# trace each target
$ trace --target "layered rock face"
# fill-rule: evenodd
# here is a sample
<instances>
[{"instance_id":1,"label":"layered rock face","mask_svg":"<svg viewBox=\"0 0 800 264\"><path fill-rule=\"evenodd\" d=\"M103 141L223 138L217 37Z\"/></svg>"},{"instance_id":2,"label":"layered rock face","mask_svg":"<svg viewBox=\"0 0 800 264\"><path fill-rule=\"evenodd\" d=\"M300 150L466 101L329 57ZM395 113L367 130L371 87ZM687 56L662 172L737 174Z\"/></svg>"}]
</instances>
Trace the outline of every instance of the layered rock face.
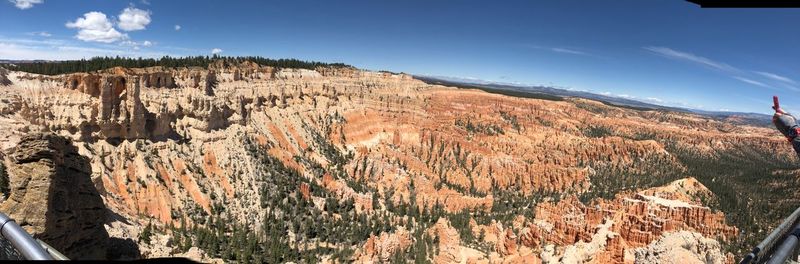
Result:
<instances>
[{"instance_id":1,"label":"layered rock face","mask_svg":"<svg viewBox=\"0 0 800 264\"><path fill-rule=\"evenodd\" d=\"M234 112L229 106L197 94L178 100L164 98L150 99L160 101L159 107L148 110L143 103L141 93L142 86L155 88L174 87L174 81L169 81L166 87L161 80L172 74L163 72L141 73L120 70L122 74L101 73L97 74L75 74L64 76L64 85L66 89L78 91L78 94L68 94L56 100L69 102L64 104L55 103L56 107L49 107L53 102L22 100L21 113L26 119L51 131L68 131L75 140L90 141L102 139L117 141L141 139L162 140L168 138L177 138L186 136L186 125L206 132L226 126ZM212 71L203 71L204 75L201 79L204 83L200 90L207 96L214 95L213 89L216 85L216 74ZM147 81L143 86L141 79ZM235 97L234 101L243 99Z\"/></svg>"},{"instance_id":2,"label":"layered rock face","mask_svg":"<svg viewBox=\"0 0 800 264\"><path fill-rule=\"evenodd\" d=\"M353 216L387 219L396 229L369 232L357 243L321 244L329 248L359 250L349 261L379 262L410 249L419 241L419 232L435 238L436 252L425 255L439 263L472 262L557 262L563 259L590 262L630 262L639 256L633 252L682 230L723 241L737 236L738 230L696 197L714 195L693 179L665 185L657 179L685 173L685 166L663 142L706 154L742 145L774 150L779 157L795 157L768 128L742 127L694 115L618 108L583 99L547 100L515 97L427 84L407 75L364 71L349 68L279 69L245 62L238 65L217 64L204 68L111 69L104 72L45 77L12 72L9 76L14 84L0 89L0 126L11 128L0 132L4 153L21 143L23 135L46 130L72 139L73 145L89 159L91 177L105 204L122 219L107 225L115 237L137 239L149 221L159 226L205 225L207 216L222 211L237 223L259 231L266 215L263 201L279 194L263 191L274 175L264 172L280 166L264 166L263 155L267 155L305 181L285 196L294 197L296 193L315 208L326 208L331 199L353 202ZM664 187L631 190L611 199L593 199L584 203L574 197L594 190L597 179L618 180L629 186L653 179ZM430 213L441 208L440 218L426 219L408 212ZM170 255L171 249L145 251L145 256ZM454 214L465 212L470 221L454 221ZM324 213L319 217L342 218L339 213ZM472 229L472 238L465 235L464 228Z\"/></svg>"},{"instance_id":3,"label":"layered rock face","mask_svg":"<svg viewBox=\"0 0 800 264\"><path fill-rule=\"evenodd\" d=\"M156 137L163 135L150 133L144 129L148 119L151 115L144 107L140 98L140 84L138 76L95 74L73 74L65 77L64 85L66 89L77 91L81 94L67 94L63 99L72 102L66 105L60 105L56 108L48 108L44 106L49 102L33 101L25 101L22 106L21 114L36 124L53 131L66 130L74 134L73 138L83 141L89 141L101 139L132 139Z\"/></svg>"},{"instance_id":4,"label":"layered rock face","mask_svg":"<svg viewBox=\"0 0 800 264\"><path fill-rule=\"evenodd\" d=\"M80 155L68 139L52 134L34 134L22 138L17 147L9 153L5 161L10 182L10 194L7 200L0 204L0 211L5 212L32 235L46 242L59 250L71 259L105 259L109 236L103 226L107 212L100 196L91 181L90 176L92 172L88 159Z\"/></svg>"}]
</instances>

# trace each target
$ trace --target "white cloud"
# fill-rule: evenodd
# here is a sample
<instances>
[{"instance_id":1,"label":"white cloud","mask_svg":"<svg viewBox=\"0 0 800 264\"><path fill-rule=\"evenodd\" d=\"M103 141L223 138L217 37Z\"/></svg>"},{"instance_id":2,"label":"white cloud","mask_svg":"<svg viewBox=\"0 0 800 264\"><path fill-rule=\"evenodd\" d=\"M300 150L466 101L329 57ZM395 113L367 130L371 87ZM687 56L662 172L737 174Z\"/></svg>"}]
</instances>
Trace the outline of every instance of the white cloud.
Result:
<instances>
[{"instance_id":1,"label":"white cloud","mask_svg":"<svg viewBox=\"0 0 800 264\"><path fill-rule=\"evenodd\" d=\"M73 22L65 23L68 28L80 29L76 37L81 40L86 41L109 43L127 39L127 35L120 32L113 28L112 24L104 13L98 12L90 12Z\"/></svg>"},{"instance_id":2,"label":"white cloud","mask_svg":"<svg viewBox=\"0 0 800 264\"><path fill-rule=\"evenodd\" d=\"M180 31L181 30L181 26L179 25L175 25L174 27L175 31Z\"/></svg>"},{"instance_id":3,"label":"white cloud","mask_svg":"<svg viewBox=\"0 0 800 264\"><path fill-rule=\"evenodd\" d=\"M36 4L40 4L43 3L43 0L9 0L9 2L14 3L16 7L23 10L31 8Z\"/></svg>"},{"instance_id":4,"label":"white cloud","mask_svg":"<svg viewBox=\"0 0 800 264\"><path fill-rule=\"evenodd\" d=\"M734 67L724 63L715 61L704 57L685 52L675 50L665 47L644 47L644 49L662 56L674 59L684 60L696 63L719 70L723 71L732 72L738 72L739 70Z\"/></svg>"},{"instance_id":5,"label":"white cloud","mask_svg":"<svg viewBox=\"0 0 800 264\"><path fill-rule=\"evenodd\" d=\"M144 41L142 44L142 46L149 47L153 45L152 42L148 41Z\"/></svg>"},{"instance_id":6,"label":"white cloud","mask_svg":"<svg viewBox=\"0 0 800 264\"><path fill-rule=\"evenodd\" d=\"M215 49L212 49L211 53L214 54L218 54L223 52L223 50L218 48L213 48Z\"/></svg>"},{"instance_id":7,"label":"white cloud","mask_svg":"<svg viewBox=\"0 0 800 264\"><path fill-rule=\"evenodd\" d=\"M733 78L746 83L758 86L768 88L772 88L767 85L761 82L756 81L751 79L746 78L737 76L733 76Z\"/></svg>"},{"instance_id":8,"label":"white cloud","mask_svg":"<svg viewBox=\"0 0 800 264\"><path fill-rule=\"evenodd\" d=\"M147 0L141 0L141 3L145 5L150 5L151 3Z\"/></svg>"},{"instance_id":9,"label":"white cloud","mask_svg":"<svg viewBox=\"0 0 800 264\"><path fill-rule=\"evenodd\" d=\"M755 71L755 73L770 79L779 81L787 83L795 84L797 83L793 80L787 77L782 76L772 73L767 72L763 72Z\"/></svg>"},{"instance_id":10,"label":"white cloud","mask_svg":"<svg viewBox=\"0 0 800 264\"><path fill-rule=\"evenodd\" d=\"M132 31L141 30L145 29L147 25L151 22L150 14L150 10L143 10L132 7L126 8L120 13L118 27L125 31Z\"/></svg>"}]
</instances>

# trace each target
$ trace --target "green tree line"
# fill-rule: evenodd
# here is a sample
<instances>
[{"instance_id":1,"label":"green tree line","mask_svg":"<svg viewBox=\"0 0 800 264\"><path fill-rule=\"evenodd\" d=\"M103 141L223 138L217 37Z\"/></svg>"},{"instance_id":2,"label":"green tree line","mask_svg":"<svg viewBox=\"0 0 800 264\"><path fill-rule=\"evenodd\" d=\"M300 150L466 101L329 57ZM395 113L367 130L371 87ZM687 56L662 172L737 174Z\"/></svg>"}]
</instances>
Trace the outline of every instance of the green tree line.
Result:
<instances>
[{"instance_id":1,"label":"green tree line","mask_svg":"<svg viewBox=\"0 0 800 264\"><path fill-rule=\"evenodd\" d=\"M1 66L13 70L46 75L55 75L79 72L91 72L116 67L139 68L159 66L166 67L206 67L210 64L221 60L225 64L236 64L247 61L251 61L263 66L270 66L278 68L291 68L314 69L318 67L353 67L342 63L328 63L312 61L306 61L295 59L273 59L257 56L239 56L235 57L214 55L215 56L198 56L176 57L165 56L160 58L148 58L110 57L94 57L90 59L72 60L61 61L31 62L0 65Z\"/></svg>"}]
</instances>

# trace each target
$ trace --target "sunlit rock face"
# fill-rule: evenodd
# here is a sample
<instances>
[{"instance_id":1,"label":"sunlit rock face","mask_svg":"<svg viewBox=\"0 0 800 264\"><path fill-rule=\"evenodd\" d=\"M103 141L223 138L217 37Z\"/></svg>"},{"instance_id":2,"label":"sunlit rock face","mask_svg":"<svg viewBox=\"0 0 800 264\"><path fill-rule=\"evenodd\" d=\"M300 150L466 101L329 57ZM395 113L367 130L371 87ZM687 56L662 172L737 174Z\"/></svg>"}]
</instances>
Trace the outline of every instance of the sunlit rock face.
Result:
<instances>
[{"instance_id":1,"label":"sunlit rock face","mask_svg":"<svg viewBox=\"0 0 800 264\"><path fill-rule=\"evenodd\" d=\"M415 248L422 233L438 248L425 256L436 263L535 262L605 262L660 261L652 256L677 235L687 232L718 242L735 238L739 231L719 212L708 207L715 194L685 173L686 167L671 150L678 147L708 154L742 145L775 150L778 157L794 156L768 128L741 126L689 114L619 108L584 99L548 100L516 97L427 84L408 75L365 71L349 68L282 69L246 62L234 65L217 64L204 68L111 69L99 72L48 76L9 72L10 85L0 87L0 127L0 144L6 154L28 134L45 130L66 137L89 162L91 178L104 203L118 218L105 226L111 236L137 240L149 222L158 226L205 225L207 216L223 211L239 224L260 231L268 210L262 202L277 194L269 185L275 163L265 163L262 155L268 155L304 182L286 194L324 212L318 218L340 219L343 214L330 212L330 199L352 202L352 214L379 218L395 227L388 231L376 229L352 244L342 242L331 247L353 249L350 261L367 262L391 261L394 255ZM698 238L697 249L682 255L724 261L730 257L718 247ZM138 242L144 257L185 254L172 246ZM611 182L625 191L598 189L598 181ZM209 261L216 258L195 247L192 254ZM441 211L437 219L427 219L422 231L423 215ZM467 212L467 220L454 219L460 212ZM153 238L167 240L170 230ZM293 229L290 242L300 246Z\"/></svg>"}]
</instances>

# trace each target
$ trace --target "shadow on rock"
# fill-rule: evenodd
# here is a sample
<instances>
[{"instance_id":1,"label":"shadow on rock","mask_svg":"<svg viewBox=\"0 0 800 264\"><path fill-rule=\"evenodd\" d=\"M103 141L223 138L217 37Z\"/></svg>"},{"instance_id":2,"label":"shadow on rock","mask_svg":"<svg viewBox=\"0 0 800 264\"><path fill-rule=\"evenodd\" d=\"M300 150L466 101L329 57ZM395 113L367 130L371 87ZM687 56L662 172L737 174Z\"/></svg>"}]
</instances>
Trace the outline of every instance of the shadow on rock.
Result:
<instances>
[{"instance_id":1,"label":"shadow on rock","mask_svg":"<svg viewBox=\"0 0 800 264\"><path fill-rule=\"evenodd\" d=\"M25 136L4 160L10 183L10 194L7 200L0 204L0 211L5 212L37 239L41 239L71 259L106 259L109 236L103 225L106 217L106 209L98 192L91 180L91 166L88 158L80 155L69 139L53 134L46 133Z\"/></svg>"}]
</instances>

